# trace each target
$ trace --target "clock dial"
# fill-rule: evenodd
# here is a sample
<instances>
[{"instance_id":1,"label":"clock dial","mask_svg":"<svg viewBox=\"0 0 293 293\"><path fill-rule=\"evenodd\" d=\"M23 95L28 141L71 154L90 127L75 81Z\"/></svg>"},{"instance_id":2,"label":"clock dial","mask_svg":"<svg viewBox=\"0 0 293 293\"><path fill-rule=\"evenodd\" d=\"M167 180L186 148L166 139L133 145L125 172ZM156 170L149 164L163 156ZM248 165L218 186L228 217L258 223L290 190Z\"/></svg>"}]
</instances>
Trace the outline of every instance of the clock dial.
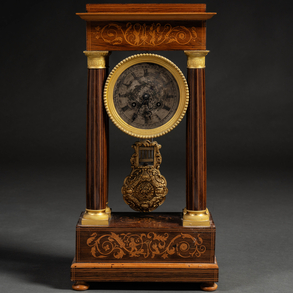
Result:
<instances>
[{"instance_id":1,"label":"clock dial","mask_svg":"<svg viewBox=\"0 0 293 293\"><path fill-rule=\"evenodd\" d=\"M164 67L155 63L145 62L143 63L136 64L128 68L120 75L115 84L113 94L114 105L118 114L128 124L137 128L144 129L151 129L159 127L171 119L178 107L180 98L180 94L178 85L173 75Z\"/></svg>"},{"instance_id":2,"label":"clock dial","mask_svg":"<svg viewBox=\"0 0 293 293\"><path fill-rule=\"evenodd\" d=\"M139 54L128 57L115 66L109 75L106 82L104 92L104 102L107 113L113 122L119 129L132 136L140 138L154 138L165 134L175 128L182 119L186 111L188 104L189 96L187 83L184 76L178 67L165 57L154 54Z\"/></svg>"}]
</instances>

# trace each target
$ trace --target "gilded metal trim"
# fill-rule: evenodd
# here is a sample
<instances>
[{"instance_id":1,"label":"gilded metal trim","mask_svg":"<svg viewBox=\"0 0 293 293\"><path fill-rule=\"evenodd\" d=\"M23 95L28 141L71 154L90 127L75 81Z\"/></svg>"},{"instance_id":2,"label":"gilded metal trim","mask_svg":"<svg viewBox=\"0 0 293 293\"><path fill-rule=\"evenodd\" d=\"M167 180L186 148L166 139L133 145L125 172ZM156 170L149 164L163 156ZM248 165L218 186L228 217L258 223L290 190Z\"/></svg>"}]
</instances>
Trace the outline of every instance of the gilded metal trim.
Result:
<instances>
[{"instance_id":1,"label":"gilded metal trim","mask_svg":"<svg viewBox=\"0 0 293 293\"><path fill-rule=\"evenodd\" d=\"M104 104L109 117L118 128L127 134L132 136L145 139L148 138L152 138L161 136L169 132L175 128L183 118L187 109L189 100L189 92L187 82L181 70L170 60L162 56L154 54L148 54L139 54L131 56L123 60L114 67L107 79L104 90ZM180 101L177 110L171 119L162 126L152 129L142 129L131 126L124 121L117 112L114 105L113 94L115 84L120 75L129 67L139 63L143 63L145 62L154 63L162 66L171 72L178 84L180 95Z\"/></svg>"},{"instance_id":2,"label":"gilded metal trim","mask_svg":"<svg viewBox=\"0 0 293 293\"><path fill-rule=\"evenodd\" d=\"M124 183L121 190L125 203L129 205L134 210L142 212L151 212L164 203L167 193L168 193L167 182L164 176L159 172L160 165L162 161L162 157L159 150L162 147L156 141L152 142L148 140L143 140L132 145L135 151L130 160L132 170L129 176L125 177ZM152 152L153 160L151 164L143 165L139 163L141 147L149 147L154 149L148 152Z\"/></svg>"},{"instance_id":3,"label":"gilded metal trim","mask_svg":"<svg viewBox=\"0 0 293 293\"><path fill-rule=\"evenodd\" d=\"M105 209L97 210L86 209L85 213L83 215L81 222L82 225L86 225L105 226L109 226L109 221L111 217L111 210L106 203L106 207Z\"/></svg>"},{"instance_id":4,"label":"gilded metal trim","mask_svg":"<svg viewBox=\"0 0 293 293\"><path fill-rule=\"evenodd\" d=\"M109 51L84 51L84 53L87 57L87 65L88 69L101 69L106 68L108 63L108 59Z\"/></svg>"},{"instance_id":5,"label":"gilded metal trim","mask_svg":"<svg viewBox=\"0 0 293 293\"><path fill-rule=\"evenodd\" d=\"M195 50L193 51L184 51L184 52L187 56L187 68L194 69L206 68L205 67L205 56L210 52L207 50Z\"/></svg>"},{"instance_id":6,"label":"gilded metal trim","mask_svg":"<svg viewBox=\"0 0 293 293\"><path fill-rule=\"evenodd\" d=\"M183 226L185 227L204 226L210 226L210 214L208 210L209 209L197 211L191 210L187 210L186 207L183 211Z\"/></svg>"}]
</instances>

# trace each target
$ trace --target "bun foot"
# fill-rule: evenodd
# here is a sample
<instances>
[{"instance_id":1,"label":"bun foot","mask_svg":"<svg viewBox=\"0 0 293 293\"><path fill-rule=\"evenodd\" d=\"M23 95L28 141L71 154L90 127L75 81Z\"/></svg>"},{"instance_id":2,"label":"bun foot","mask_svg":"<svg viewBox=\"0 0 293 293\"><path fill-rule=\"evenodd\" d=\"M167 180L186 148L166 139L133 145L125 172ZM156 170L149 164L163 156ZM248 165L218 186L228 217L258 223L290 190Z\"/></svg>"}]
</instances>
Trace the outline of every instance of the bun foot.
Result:
<instances>
[{"instance_id":1,"label":"bun foot","mask_svg":"<svg viewBox=\"0 0 293 293\"><path fill-rule=\"evenodd\" d=\"M216 283L212 282L204 282L206 283L202 283L200 287L201 287L201 290L206 291L210 291L208 292L215 291L218 287L218 285Z\"/></svg>"},{"instance_id":2,"label":"bun foot","mask_svg":"<svg viewBox=\"0 0 293 293\"><path fill-rule=\"evenodd\" d=\"M76 290L77 291L83 291L89 289L89 284L83 281L77 281L72 285L72 289Z\"/></svg>"}]
</instances>

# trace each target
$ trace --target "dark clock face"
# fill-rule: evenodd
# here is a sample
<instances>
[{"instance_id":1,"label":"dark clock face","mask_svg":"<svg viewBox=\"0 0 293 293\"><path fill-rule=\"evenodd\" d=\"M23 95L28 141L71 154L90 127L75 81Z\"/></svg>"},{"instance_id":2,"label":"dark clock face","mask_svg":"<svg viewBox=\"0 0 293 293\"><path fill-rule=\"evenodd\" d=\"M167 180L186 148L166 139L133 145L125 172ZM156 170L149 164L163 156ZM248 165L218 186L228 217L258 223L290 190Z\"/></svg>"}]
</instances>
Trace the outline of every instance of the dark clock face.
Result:
<instances>
[{"instance_id":1,"label":"dark clock face","mask_svg":"<svg viewBox=\"0 0 293 293\"><path fill-rule=\"evenodd\" d=\"M118 78L114 86L113 97L114 105L119 116L128 124L134 127L142 129L151 129L159 127L171 119L177 109L179 104L180 94L178 85L173 75L164 67L154 63L138 63L126 69Z\"/></svg>"}]
</instances>

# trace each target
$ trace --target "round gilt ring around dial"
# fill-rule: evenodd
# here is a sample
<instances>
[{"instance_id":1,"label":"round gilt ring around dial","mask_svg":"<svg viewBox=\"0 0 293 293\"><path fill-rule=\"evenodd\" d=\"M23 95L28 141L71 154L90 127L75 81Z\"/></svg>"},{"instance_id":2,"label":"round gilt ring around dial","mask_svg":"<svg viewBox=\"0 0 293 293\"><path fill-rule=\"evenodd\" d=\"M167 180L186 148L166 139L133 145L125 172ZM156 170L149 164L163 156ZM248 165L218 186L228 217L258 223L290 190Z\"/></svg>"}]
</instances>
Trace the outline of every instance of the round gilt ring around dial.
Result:
<instances>
[{"instance_id":1,"label":"round gilt ring around dial","mask_svg":"<svg viewBox=\"0 0 293 293\"><path fill-rule=\"evenodd\" d=\"M161 136L169 132L176 127L183 118L187 110L189 99L189 92L187 82L181 70L170 60L160 55L144 53L146 54L139 54L128 57L116 65L107 78L104 90L104 103L107 113L114 124L121 130L127 134L136 137L145 139L146 138L153 138ZM154 63L160 65L169 71L173 76L178 84L180 97L178 108L170 120L164 124L156 128L148 129L143 129L134 127L125 122L120 116L115 109L113 95L115 83L121 74L128 68L136 64L145 63Z\"/></svg>"}]
</instances>

